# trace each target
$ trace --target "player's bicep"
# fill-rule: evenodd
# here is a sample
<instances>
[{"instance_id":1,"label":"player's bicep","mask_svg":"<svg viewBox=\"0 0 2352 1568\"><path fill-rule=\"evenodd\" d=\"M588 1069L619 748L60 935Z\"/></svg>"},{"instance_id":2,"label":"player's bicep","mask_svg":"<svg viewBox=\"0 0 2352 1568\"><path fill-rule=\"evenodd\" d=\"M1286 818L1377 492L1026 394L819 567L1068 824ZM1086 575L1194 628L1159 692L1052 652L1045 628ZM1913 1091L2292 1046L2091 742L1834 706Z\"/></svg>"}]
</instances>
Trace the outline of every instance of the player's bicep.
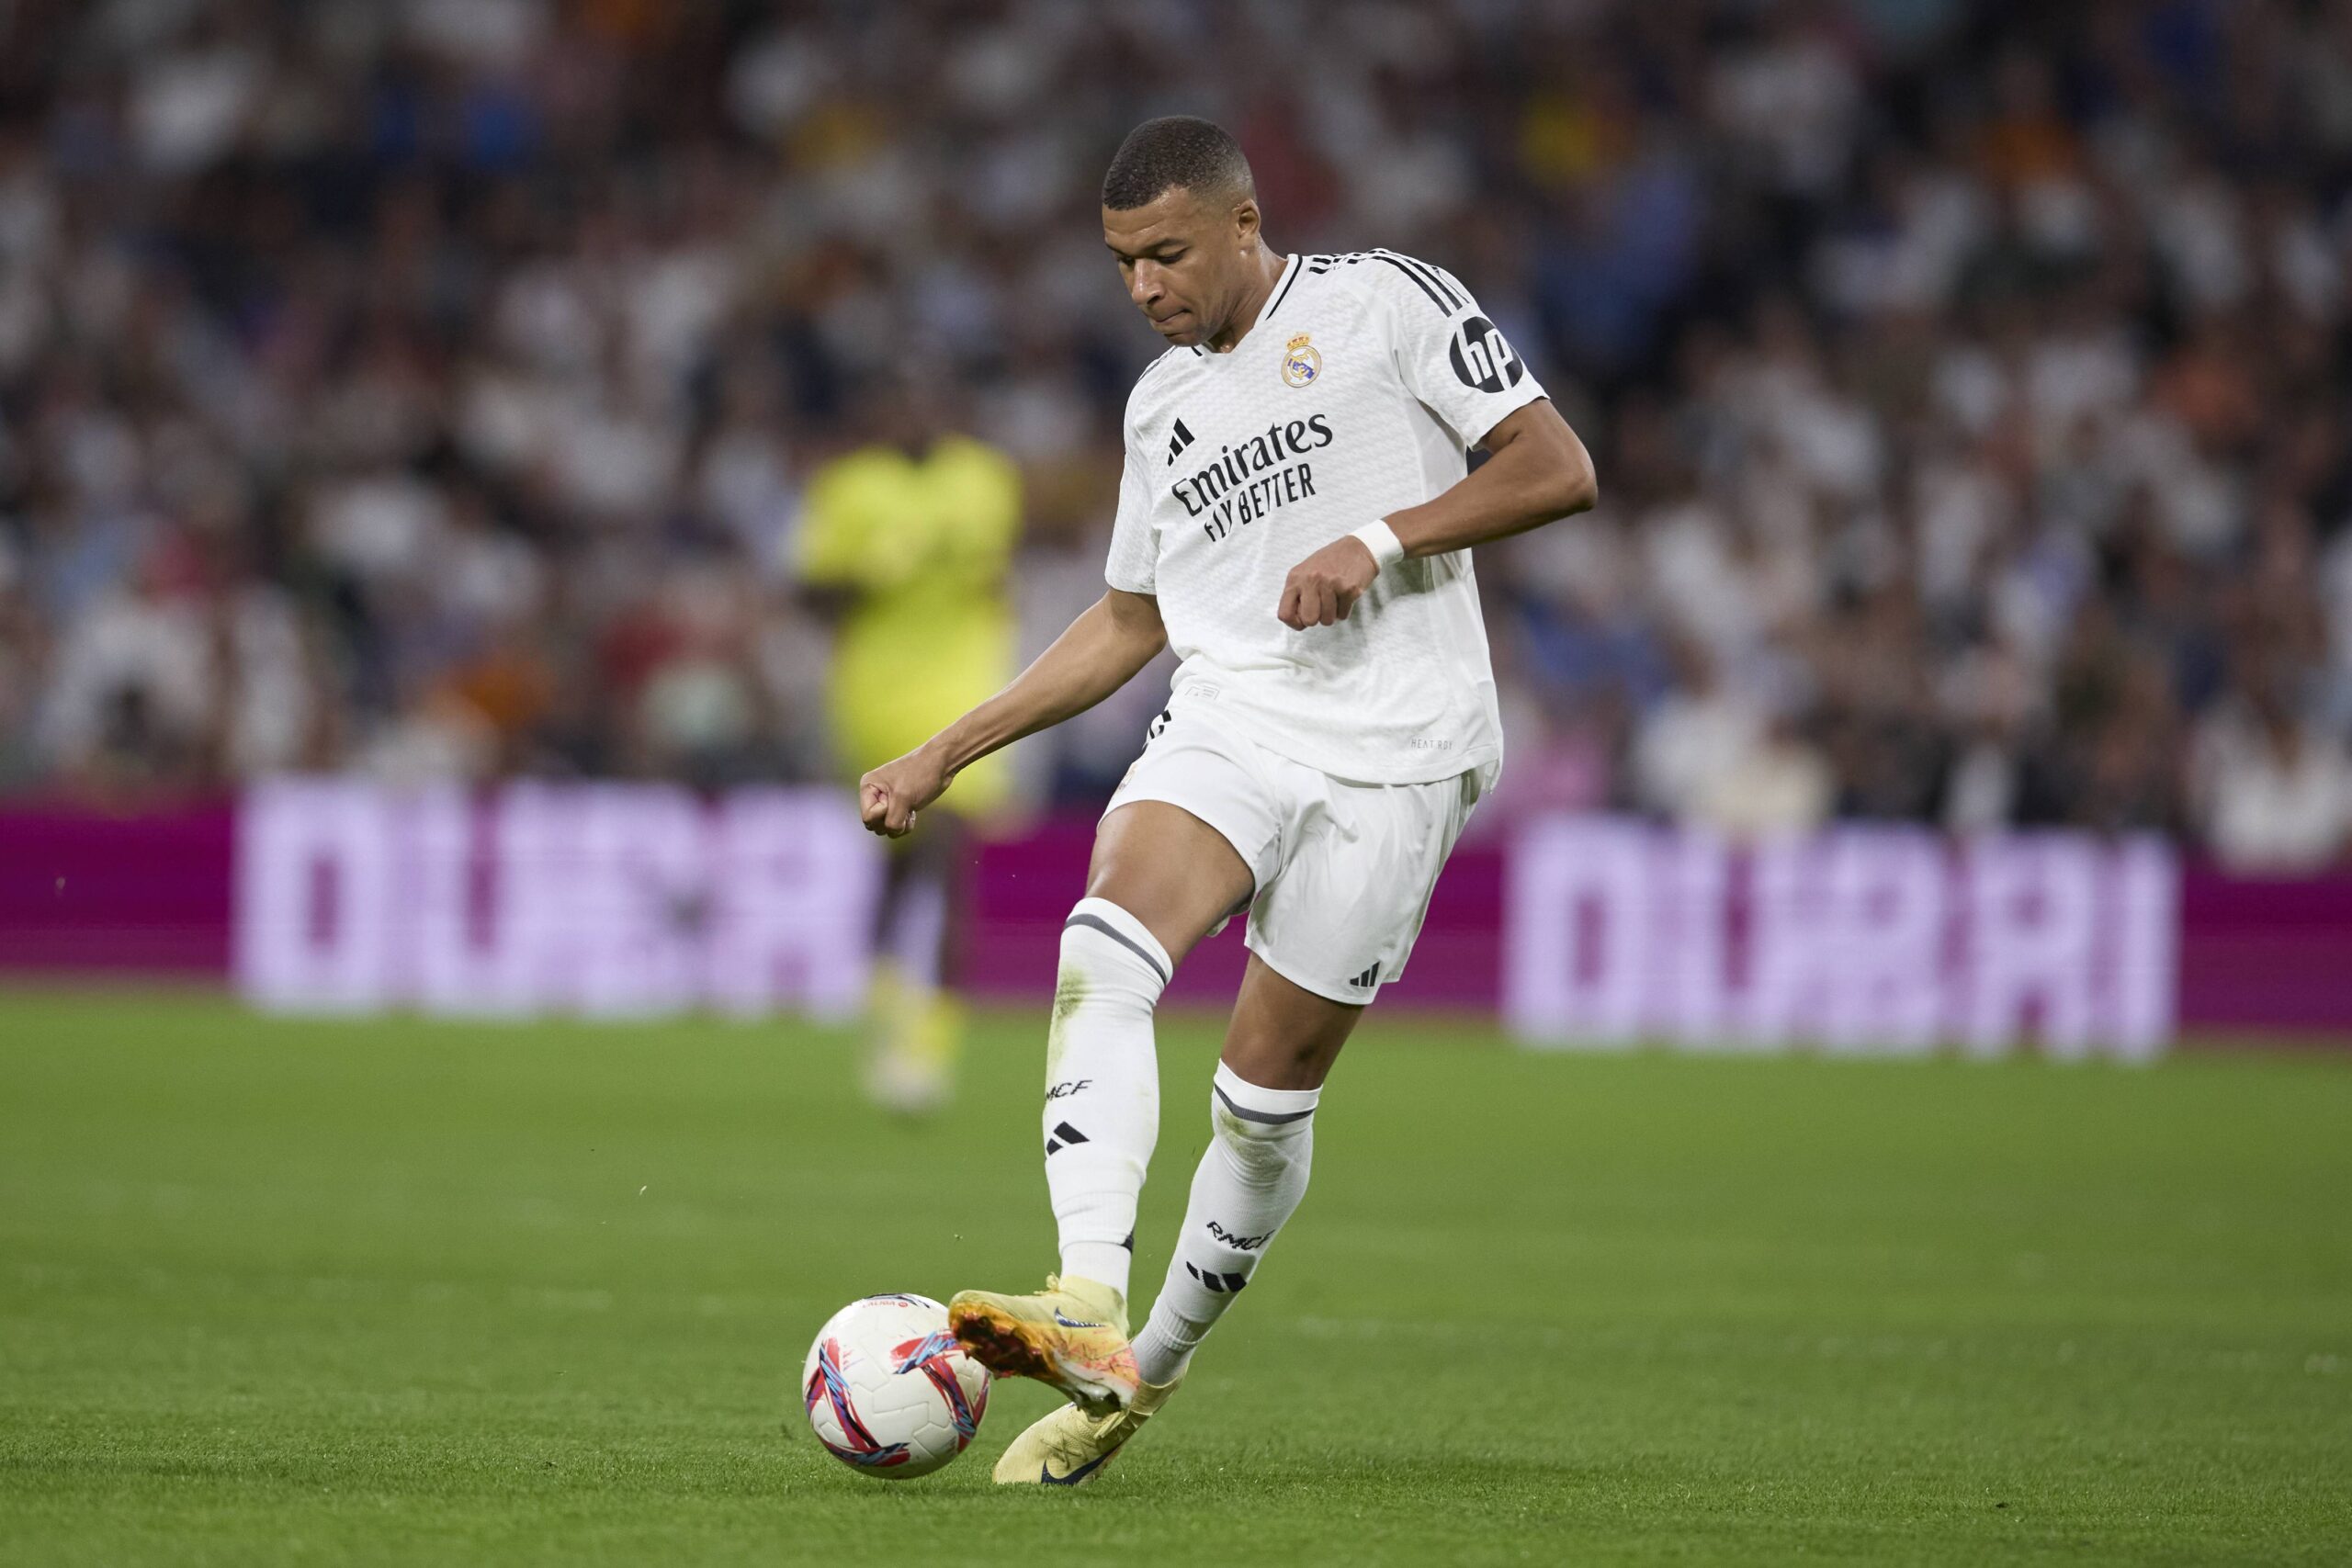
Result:
<instances>
[{"instance_id":1,"label":"player's bicep","mask_svg":"<svg viewBox=\"0 0 2352 1568\"><path fill-rule=\"evenodd\" d=\"M1575 441L1574 434L1546 395L1521 406L1468 444L1493 454L1521 439L1532 439L1540 446L1562 446Z\"/></svg>"},{"instance_id":2,"label":"player's bicep","mask_svg":"<svg viewBox=\"0 0 2352 1568\"><path fill-rule=\"evenodd\" d=\"M1113 589L1107 591L1103 602L1113 624L1120 631L1123 640L1151 643L1155 653L1166 641L1166 632L1156 595Z\"/></svg>"},{"instance_id":3,"label":"player's bicep","mask_svg":"<svg viewBox=\"0 0 2352 1568\"><path fill-rule=\"evenodd\" d=\"M1168 637L1156 596L1109 588L1101 603L1112 632L1114 649L1105 660L1122 684L1138 672L1168 646Z\"/></svg>"},{"instance_id":4,"label":"player's bicep","mask_svg":"<svg viewBox=\"0 0 2352 1568\"><path fill-rule=\"evenodd\" d=\"M1556 407L1546 397L1520 408L1487 432L1481 444L1493 457L1510 453L1507 465L1521 489L1519 492L1527 505L1555 518L1587 510L1598 502L1598 482L1590 455Z\"/></svg>"}]
</instances>

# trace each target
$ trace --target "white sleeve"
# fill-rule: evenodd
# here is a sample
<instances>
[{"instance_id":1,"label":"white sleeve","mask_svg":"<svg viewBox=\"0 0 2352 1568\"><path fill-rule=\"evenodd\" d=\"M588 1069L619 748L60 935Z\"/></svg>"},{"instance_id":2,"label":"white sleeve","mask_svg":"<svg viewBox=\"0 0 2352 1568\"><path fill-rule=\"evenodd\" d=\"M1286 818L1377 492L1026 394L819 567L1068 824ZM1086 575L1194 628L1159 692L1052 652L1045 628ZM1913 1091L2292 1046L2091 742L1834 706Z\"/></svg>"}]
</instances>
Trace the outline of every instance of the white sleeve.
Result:
<instances>
[{"instance_id":1,"label":"white sleeve","mask_svg":"<svg viewBox=\"0 0 2352 1568\"><path fill-rule=\"evenodd\" d=\"M1116 514L1104 575L1110 588L1144 594L1155 594L1158 543L1151 518L1149 479L1144 464L1138 459L1131 428L1125 443L1125 458Z\"/></svg>"},{"instance_id":2,"label":"white sleeve","mask_svg":"<svg viewBox=\"0 0 2352 1568\"><path fill-rule=\"evenodd\" d=\"M1528 367L1462 284L1442 269L1390 252L1374 254L1398 276L1384 279L1390 306L1392 355L1402 379L1417 399L1432 411L1465 447L1475 446L1511 412L1547 395Z\"/></svg>"}]
</instances>

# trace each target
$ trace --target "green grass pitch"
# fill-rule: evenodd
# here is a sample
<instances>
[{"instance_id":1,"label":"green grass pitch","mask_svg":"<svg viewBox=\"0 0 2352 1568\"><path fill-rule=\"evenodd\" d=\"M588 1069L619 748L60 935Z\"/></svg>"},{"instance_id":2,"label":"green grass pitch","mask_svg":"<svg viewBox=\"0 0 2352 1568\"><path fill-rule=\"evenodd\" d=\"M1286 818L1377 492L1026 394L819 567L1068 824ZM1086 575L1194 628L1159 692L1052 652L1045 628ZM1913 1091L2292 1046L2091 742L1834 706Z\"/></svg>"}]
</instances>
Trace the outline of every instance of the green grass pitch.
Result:
<instances>
[{"instance_id":1,"label":"green grass pitch","mask_svg":"<svg viewBox=\"0 0 2352 1568\"><path fill-rule=\"evenodd\" d=\"M842 1469L805 1433L791 1388L808 1336L835 1305L868 1291L1021 1285L1053 1264L1035 1129L1042 1013L983 1017L961 1101L932 1125L893 1124L854 1096L845 1033L707 1021L627 1026L266 1021L204 998L0 995L0 1561L7 1563L1181 1562L2342 1562L2352 1559L2352 1061L2179 1058L2154 1068L1521 1055L1467 1027L1375 1016L1326 1096L1309 1199L1166 1416L1094 1486L1073 1494L991 1488L989 1463L1050 1395L1001 1385L973 1452L938 1477L887 1486ZM1176 1019L1163 1030L1164 1121L1137 1277L1156 1283L1206 1122L1213 1021Z\"/></svg>"}]
</instances>

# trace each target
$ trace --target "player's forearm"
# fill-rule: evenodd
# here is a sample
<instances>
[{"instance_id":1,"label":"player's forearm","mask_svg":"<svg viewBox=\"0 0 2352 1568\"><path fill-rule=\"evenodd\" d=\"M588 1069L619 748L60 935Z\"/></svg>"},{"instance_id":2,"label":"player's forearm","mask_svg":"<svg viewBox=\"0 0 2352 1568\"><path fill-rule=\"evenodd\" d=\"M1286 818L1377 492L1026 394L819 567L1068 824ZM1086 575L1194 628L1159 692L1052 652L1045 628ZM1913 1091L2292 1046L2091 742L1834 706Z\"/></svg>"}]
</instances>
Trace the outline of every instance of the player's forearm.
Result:
<instances>
[{"instance_id":1,"label":"player's forearm","mask_svg":"<svg viewBox=\"0 0 2352 1568\"><path fill-rule=\"evenodd\" d=\"M1079 615L1062 636L1001 693L977 706L929 742L937 749L951 774L1012 741L1066 720L1102 701L1130 680L1167 644L1155 604L1148 596L1112 592Z\"/></svg>"},{"instance_id":2,"label":"player's forearm","mask_svg":"<svg viewBox=\"0 0 2352 1568\"><path fill-rule=\"evenodd\" d=\"M1592 507L1599 494L1591 458L1579 439L1546 401L1520 410L1490 436L1491 454L1480 467L1430 502L1389 514L1385 520L1410 558L1438 555L1517 534Z\"/></svg>"}]
</instances>

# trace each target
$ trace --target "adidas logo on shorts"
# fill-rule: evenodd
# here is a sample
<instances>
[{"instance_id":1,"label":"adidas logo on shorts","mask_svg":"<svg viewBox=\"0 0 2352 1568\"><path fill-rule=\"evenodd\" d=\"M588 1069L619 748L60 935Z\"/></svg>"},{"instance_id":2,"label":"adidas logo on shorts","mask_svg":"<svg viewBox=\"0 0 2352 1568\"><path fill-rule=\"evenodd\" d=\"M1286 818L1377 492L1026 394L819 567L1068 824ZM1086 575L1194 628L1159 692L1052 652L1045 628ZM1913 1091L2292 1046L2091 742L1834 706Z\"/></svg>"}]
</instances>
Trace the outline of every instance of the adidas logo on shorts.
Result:
<instances>
[{"instance_id":1,"label":"adidas logo on shorts","mask_svg":"<svg viewBox=\"0 0 2352 1568\"><path fill-rule=\"evenodd\" d=\"M1378 983L1380 976L1380 966L1376 964L1351 979L1350 983L1354 988L1366 989L1374 988Z\"/></svg>"}]
</instances>

